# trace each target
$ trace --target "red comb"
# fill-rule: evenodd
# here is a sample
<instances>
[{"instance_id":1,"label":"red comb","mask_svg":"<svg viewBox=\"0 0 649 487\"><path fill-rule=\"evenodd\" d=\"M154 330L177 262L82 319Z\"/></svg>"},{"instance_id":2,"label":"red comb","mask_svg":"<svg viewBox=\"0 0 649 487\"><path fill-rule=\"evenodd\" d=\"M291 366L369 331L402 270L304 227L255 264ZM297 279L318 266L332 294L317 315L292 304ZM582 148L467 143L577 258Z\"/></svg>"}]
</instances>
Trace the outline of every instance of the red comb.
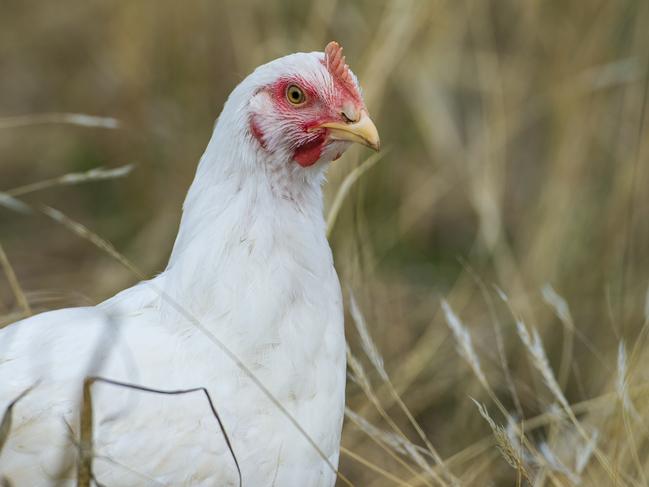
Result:
<instances>
[{"instance_id":1,"label":"red comb","mask_svg":"<svg viewBox=\"0 0 649 487\"><path fill-rule=\"evenodd\" d=\"M337 79L350 90L354 93L357 93L357 87L352 77L349 67L345 62L345 57L343 54L343 49L336 41L330 41L325 48L325 64L332 77Z\"/></svg>"}]
</instances>

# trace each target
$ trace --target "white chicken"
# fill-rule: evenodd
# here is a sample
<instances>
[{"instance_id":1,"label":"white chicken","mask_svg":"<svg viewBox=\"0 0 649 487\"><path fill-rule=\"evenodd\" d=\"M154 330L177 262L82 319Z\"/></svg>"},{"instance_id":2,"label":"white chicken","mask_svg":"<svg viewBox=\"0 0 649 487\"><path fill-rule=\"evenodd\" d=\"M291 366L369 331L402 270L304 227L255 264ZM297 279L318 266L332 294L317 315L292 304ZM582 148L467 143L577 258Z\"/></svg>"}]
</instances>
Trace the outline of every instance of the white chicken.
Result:
<instances>
[{"instance_id":1,"label":"white chicken","mask_svg":"<svg viewBox=\"0 0 649 487\"><path fill-rule=\"evenodd\" d=\"M323 52L295 53L262 65L238 85L225 103L186 199L178 234L166 271L94 307L64 309L40 314L0 330L0 415L19 397L11 412L12 425L0 454L0 476L16 486L75 485L77 476L83 382L86 377L95 376L161 390L206 388L231 443L230 448L204 394L162 395L103 382L92 384L92 470L95 481L106 486L185 485L262 487L331 486L335 483L343 416L346 369L341 291L325 232L321 189L327 167L355 141L378 150L380 140L362 99L358 82L344 61L341 47L332 41Z\"/></svg>"}]
</instances>

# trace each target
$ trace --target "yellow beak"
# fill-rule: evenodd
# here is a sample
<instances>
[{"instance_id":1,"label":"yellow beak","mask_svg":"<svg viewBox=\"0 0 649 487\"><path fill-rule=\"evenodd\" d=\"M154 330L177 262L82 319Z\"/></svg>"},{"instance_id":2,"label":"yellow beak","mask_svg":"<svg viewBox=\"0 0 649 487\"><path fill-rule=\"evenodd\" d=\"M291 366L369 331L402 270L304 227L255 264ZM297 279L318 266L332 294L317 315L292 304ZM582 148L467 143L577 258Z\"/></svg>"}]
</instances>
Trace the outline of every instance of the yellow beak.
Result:
<instances>
[{"instance_id":1,"label":"yellow beak","mask_svg":"<svg viewBox=\"0 0 649 487\"><path fill-rule=\"evenodd\" d=\"M362 110L358 121L349 123L339 122L326 122L314 128L325 128L329 129L328 135L330 139L335 140L349 141L361 144L371 148L376 151L380 151L380 140L377 128L369 116L366 110Z\"/></svg>"}]
</instances>

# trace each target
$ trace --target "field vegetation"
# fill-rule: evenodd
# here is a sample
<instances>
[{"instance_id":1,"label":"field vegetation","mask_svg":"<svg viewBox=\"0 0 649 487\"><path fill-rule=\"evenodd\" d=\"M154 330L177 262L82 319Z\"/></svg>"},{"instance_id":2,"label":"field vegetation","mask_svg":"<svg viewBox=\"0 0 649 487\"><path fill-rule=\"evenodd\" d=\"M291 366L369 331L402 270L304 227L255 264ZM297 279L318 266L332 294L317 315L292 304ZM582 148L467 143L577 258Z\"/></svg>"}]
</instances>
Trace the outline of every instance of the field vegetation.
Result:
<instances>
[{"instance_id":1,"label":"field vegetation","mask_svg":"<svg viewBox=\"0 0 649 487\"><path fill-rule=\"evenodd\" d=\"M647 486L649 473L649 124L646 116L649 80L649 3L638 0L522 0L192 1L149 0L108 2L101 0L45 2L7 0L0 16L0 326L45 309L96 303L139 280L124 258L146 277L163 270L176 234L182 201L223 102L233 87L257 65L290 52L320 50L333 38L345 47L348 62L358 75L385 149L378 157L357 147L331 166L327 188L329 234L345 296L350 375L340 472L355 486L505 486Z\"/></svg>"}]
</instances>

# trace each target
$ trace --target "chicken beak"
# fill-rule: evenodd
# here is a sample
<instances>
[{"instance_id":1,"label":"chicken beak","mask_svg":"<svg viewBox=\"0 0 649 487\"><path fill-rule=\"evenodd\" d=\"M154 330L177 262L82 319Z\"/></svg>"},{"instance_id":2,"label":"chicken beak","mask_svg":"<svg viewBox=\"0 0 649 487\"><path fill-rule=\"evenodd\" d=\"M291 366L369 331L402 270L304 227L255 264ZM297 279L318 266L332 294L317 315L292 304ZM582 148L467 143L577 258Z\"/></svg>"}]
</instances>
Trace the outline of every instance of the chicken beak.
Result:
<instances>
[{"instance_id":1,"label":"chicken beak","mask_svg":"<svg viewBox=\"0 0 649 487\"><path fill-rule=\"evenodd\" d=\"M369 116L366 110L362 110L358 121L348 123L338 122L326 122L318 126L318 128L328 128L328 137L333 140L349 141L361 144L371 148L376 151L380 151L380 140L377 128Z\"/></svg>"}]
</instances>

